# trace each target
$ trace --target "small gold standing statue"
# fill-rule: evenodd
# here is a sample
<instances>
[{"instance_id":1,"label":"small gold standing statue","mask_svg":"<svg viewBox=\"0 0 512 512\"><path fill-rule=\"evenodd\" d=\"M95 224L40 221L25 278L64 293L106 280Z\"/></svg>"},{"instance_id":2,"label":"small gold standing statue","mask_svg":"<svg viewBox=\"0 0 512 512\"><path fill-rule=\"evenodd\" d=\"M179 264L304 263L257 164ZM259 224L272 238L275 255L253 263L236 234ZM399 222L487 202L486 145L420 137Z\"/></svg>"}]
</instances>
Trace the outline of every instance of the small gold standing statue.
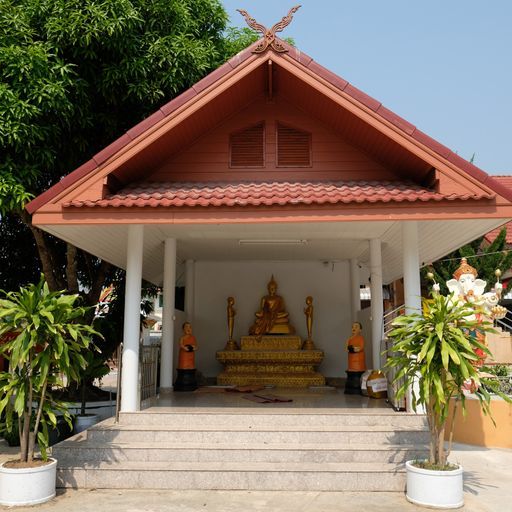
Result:
<instances>
[{"instance_id":1,"label":"small gold standing statue","mask_svg":"<svg viewBox=\"0 0 512 512\"><path fill-rule=\"evenodd\" d=\"M314 350L315 346L312 337L312 330L314 309L313 304L313 298L309 295L306 299L306 306L304 309L304 313L306 317L307 334L307 338L303 346L303 350Z\"/></svg>"},{"instance_id":2,"label":"small gold standing statue","mask_svg":"<svg viewBox=\"0 0 512 512\"><path fill-rule=\"evenodd\" d=\"M225 350L238 350L237 342L233 339L234 319L236 314L236 310L234 309L235 299L232 297L227 297L227 312L228 334L228 340L226 345Z\"/></svg>"}]
</instances>

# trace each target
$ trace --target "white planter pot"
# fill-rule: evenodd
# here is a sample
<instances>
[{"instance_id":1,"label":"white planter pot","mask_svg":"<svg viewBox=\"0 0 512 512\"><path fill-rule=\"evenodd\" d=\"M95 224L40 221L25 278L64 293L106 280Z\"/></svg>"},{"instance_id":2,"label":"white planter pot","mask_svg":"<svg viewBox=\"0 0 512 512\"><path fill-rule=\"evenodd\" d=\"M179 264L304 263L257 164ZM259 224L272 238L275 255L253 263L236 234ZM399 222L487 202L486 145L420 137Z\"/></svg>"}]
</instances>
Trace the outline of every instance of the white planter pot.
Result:
<instances>
[{"instance_id":1,"label":"white planter pot","mask_svg":"<svg viewBox=\"0 0 512 512\"><path fill-rule=\"evenodd\" d=\"M83 431L89 428L100 421L100 416L97 414L88 414L84 415L76 415L74 422L74 432L75 434Z\"/></svg>"},{"instance_id":2,"label":"white planter pot","mask_svg":"<svg viewBox=\"0 0 512 512\"><path fill-rule=\"evenodd\" d=\"M460 465L457 470L449 471L437 471L419 468L414 466L411 461L406 461L407 483L406 494L407 500L415 504L434 508L447 509L459 508L463 506L463 469Z\"/></svg>"},{"instance_id":3,"label":"white planter pot","mask_svg":"<svg viewBox=\"0 0 512 512\"><path fill-rule=\"evenodd\" d=\"M0 465L0 505L13 506L36 505L51 500L56 495L56 473L57 463L56 459L49 459L49 463L45 465L32 468L22 468L20 469L3 467L5 463Z\"/></svg>"}]
</instances>

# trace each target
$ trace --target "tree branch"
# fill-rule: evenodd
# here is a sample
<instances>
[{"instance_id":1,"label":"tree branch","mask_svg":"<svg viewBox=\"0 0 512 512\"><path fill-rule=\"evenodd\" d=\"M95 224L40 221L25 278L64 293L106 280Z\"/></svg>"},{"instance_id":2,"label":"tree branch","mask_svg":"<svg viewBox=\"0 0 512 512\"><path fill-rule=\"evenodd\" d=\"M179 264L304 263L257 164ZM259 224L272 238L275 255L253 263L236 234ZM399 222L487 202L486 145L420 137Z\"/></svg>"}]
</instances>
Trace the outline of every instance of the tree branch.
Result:
<instances>
[{"instance_id":1,"label":"tree branch","mask_svg":"<svg viewBox=\"0 0 512 512\"><path fill-rule=\"evenodd\" d=\"M94 305L97 303L102 289L105 284L106 277L108 272L113 269L113 265L103 260L102 259L100 265L95 275L95 279L91 281L91 286L90 290L87 295L87 298L89 305Z\"/></svg>"},{"instance_id":2,"label":"tree branch","mask_svg":"<svg viewBox=\"0 0 512 512\"><path fill-rule=\"evenodd\" d=\"M23 209L20 213L20 217L24 224L29 228L33 235L36 242L36 245L46 281L51 291L59 291L59 284L55 276L50 251L43 232L34 226L33 227L30 215Z\"/></svg>"},{"instance_id":3,"label":"tree branch","mask_svg":"<svg viewBox=\"0 0 512 512\"><path fill-rule=\"evenodd\" d=\"M38 408L34 427L30 435L28 454L28 459L29 461L33 460L37 432L38 432L46 394L48 379L45 379L44 382L39 400Z\"/></svg>"},{"instance_id":4,"label":"tree branch","mask_svg":"<svg viewBox=\"0 0 512 512\"><path fill-rule=\"evenodd\" d=\"M67 288L70 293L78 293L79 289L78 285L77 268L77 248L73 245L67 242L66 259L66 268Z\"/></svg>"}]
</instances>

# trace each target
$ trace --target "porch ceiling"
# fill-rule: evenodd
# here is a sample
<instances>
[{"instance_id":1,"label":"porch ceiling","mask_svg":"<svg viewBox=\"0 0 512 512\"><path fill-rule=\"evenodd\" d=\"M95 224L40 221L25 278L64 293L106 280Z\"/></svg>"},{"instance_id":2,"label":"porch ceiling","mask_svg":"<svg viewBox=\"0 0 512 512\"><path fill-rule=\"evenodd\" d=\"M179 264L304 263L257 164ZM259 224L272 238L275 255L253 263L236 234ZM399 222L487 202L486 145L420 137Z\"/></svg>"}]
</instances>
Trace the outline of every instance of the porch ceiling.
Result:
<instances>
[{"instance_id":1,"label":"porch ceiling","mask_svg":"<svg viewBox=\"0 0 512 512\"><path fill-rule=\"evenodd\" d=\"M162 242L167 238L177 238L178 260L224 260L228 261L245 260L299 260L338 261L355 258L364 265L369 265L368 239L380 238L382 242L383 272L383 282L388 283L402 276L401 222L395 221L371 222L276 223L263 225L245 224L146 225L144 235L143 278L158 285L162 284L164 247ZM509 219L470 219L466 220L419 221L420 261L425 264L435 260L466 243L505 223ZM127 225L46 225L45 230L67 241L124 269L126 260ZM240 244L239 240L258 240L268 242L260 244ZM285 244L280 241L305 240L304 244Z\"/></svg>"}]
</instances>

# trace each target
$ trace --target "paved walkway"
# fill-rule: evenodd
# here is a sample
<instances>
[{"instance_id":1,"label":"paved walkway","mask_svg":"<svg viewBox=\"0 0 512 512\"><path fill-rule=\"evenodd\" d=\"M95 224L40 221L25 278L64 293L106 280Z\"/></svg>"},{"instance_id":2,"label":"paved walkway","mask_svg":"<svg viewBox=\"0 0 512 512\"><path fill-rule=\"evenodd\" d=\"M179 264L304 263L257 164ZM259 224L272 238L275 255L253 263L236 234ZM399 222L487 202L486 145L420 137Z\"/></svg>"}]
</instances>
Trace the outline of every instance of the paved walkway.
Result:
<instances>
[{"instance_id":1,"label":"paved walkway","mask_svg":"<svg viewBox=\"0 0 512 512\"><path fill-rule=\"evenodd\" d=\"M408 503L402 493L304 492L290 492L270 491L260 492L238 491L163 491L141 490L59 490L57 497L51 502L35 507L19 507L9 510L40 512L68 512L73 509L82 512L159 512L163 511L178 512L313 512L377 511L386 512L427 510ZM465 468L465 505L461 510L469 512L512 512L512 450L489 449L457 444L450 459L460 462ZM12 457L14 450L0 443L0 461ZM0 506L0 511L8 509Z\"/></svg>"}]
</instances>

